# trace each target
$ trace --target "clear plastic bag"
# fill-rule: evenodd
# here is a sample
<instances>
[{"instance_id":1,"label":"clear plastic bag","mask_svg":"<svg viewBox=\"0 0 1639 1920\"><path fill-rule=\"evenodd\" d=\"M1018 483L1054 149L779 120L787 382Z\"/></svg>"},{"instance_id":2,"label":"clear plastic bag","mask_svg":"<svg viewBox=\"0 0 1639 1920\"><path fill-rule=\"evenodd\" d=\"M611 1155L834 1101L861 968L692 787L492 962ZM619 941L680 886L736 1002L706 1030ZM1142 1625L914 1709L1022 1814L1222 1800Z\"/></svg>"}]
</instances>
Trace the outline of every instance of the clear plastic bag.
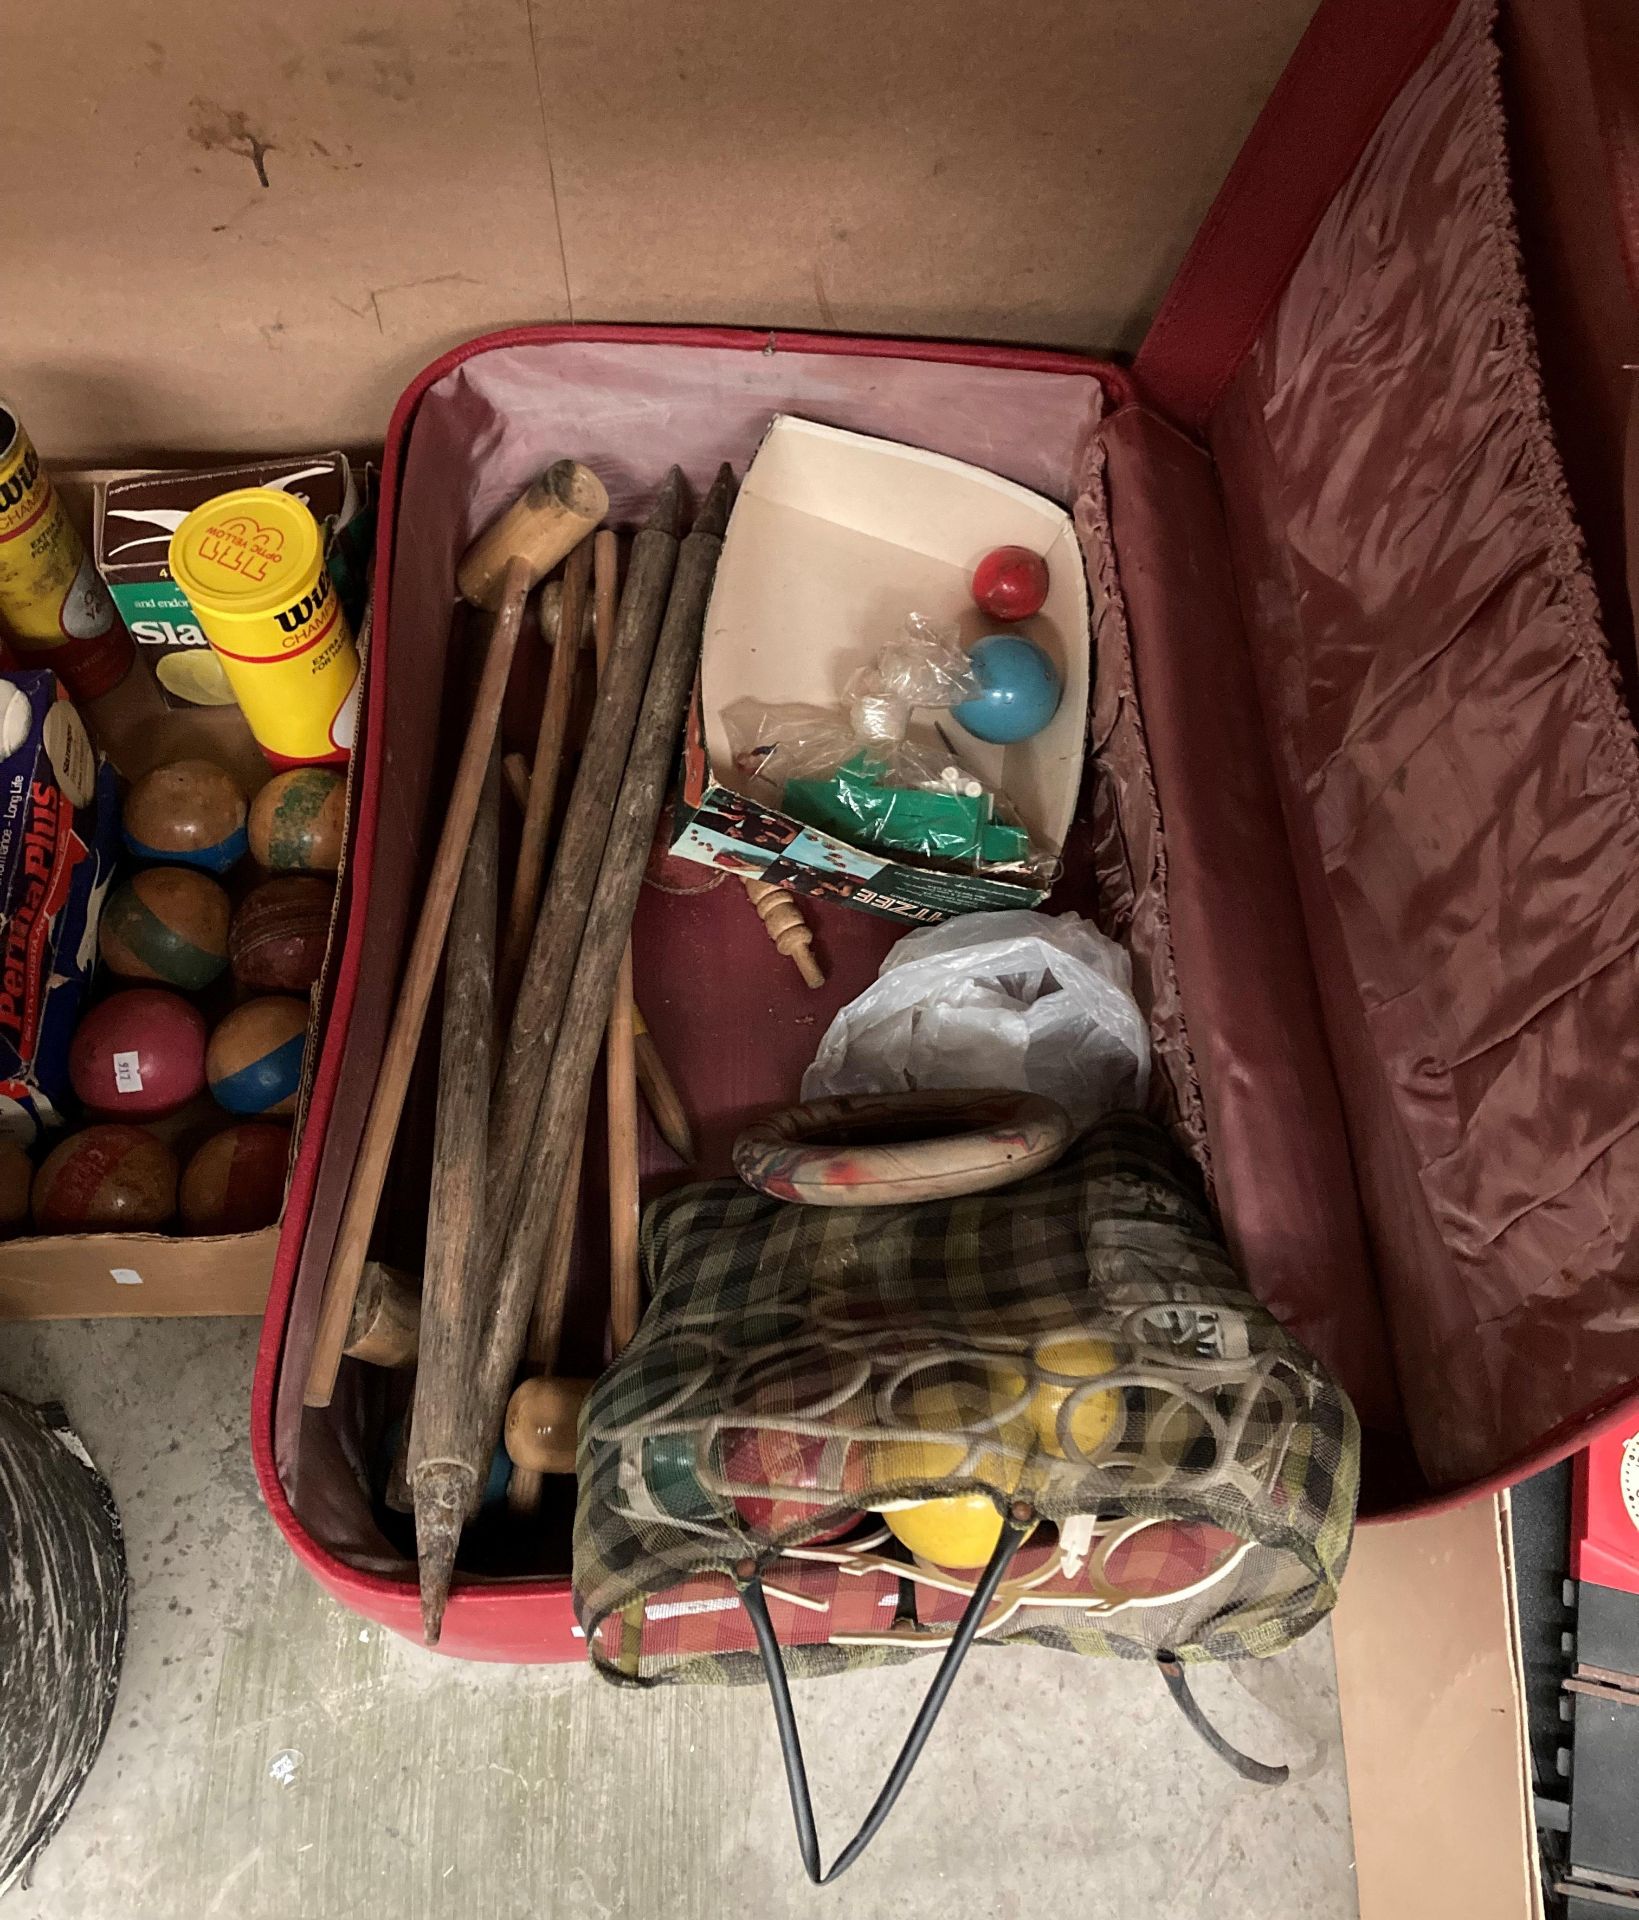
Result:
<instances>
[{"instance_id":1,"label":"clear plastic bag","mask_svg":"<svg viewBox=\"0 0 1639 1920\"><path fill-rule=\"evenodd\" d=\"M925 1088L1035 1091L1060 1103L1081 1129L1115 1109L1142 1109L1148 1093L1149 1043L1144 1018L1131 992L1131 966L1126 952L1078 915L1008 911L965 915L906 936L888 953L876 981L836 1015L802 1083L802 1099Z\"/></svg>"},{"instance_id":2,"label":"clear plastic bag","mask_svg":"<svg viewBox=\"0 0 1639 1920\"><path fill-rule=\"evenodd\" d=\"M953 749L912 740L909 733L918 711L951 709L974 695L978 684L954 633L912 613L899 639L884 648L873 665L855 670L843 688L845 706L835 709L739 701L725 712L737 768L793 817L859 845L971 867L1015 867L1032 863L1028 833L1016 824L1006 800L961 763Z\"/></svg>"}]
</instances>

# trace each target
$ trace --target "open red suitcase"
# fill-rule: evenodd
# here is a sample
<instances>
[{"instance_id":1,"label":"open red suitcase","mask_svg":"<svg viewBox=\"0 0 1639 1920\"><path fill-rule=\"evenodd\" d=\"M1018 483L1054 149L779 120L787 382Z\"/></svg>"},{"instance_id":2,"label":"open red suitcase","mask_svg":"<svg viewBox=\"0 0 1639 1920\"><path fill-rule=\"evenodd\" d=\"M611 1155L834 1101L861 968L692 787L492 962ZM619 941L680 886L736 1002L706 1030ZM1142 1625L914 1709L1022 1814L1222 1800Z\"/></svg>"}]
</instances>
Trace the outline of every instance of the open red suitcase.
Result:
<instances>
[{"instance_id":1,"label":"open red suitcase","mask_svg":"<svg viewBox=\"0 0 1639 1920\"><path fill-rule=\"evenodd\" d=\"M1486 0L1333 0L1323 6L1203 227L1131 373L1065 354L802 336L613 327L521 329L472 342L428 368L401 398L388 437L365 733L356 759L347 907L328 1020L265 1324L252 1416L262 1491L294 1551L345 1605L418 1637L414 1572L375 1527L361 1479L365 1384L349 1364L331 1409L304 1410L301 1396L320 1291L450 755L439 734L456 556L546 461L568 452L596 466L626 524L673 459L700 485L722 458L741 469L778 409L944 450L1073 504L1096 597L1097 669L1090 771L1067 871L1050 905L1094 910L1128 942L1154 1031L1166 1112L1206 1169L1229 1243L1253 1290L1331 1366L1355 1398L1365 1432L1365 1510L1382 1517L1505 1483L1632 1416L1639 1401L1639 746L1623 523L1624 362L1639 358L1614 209L1634 220L1633 127L1609 81L1639 75L1639 44L1619 4L1531 0L1508 13L1502 66ZM804 996L733 889L682 897L646 887L637 925L638 996L692 1103L714 1171L749 1111L790 1097L830 1013L869 979L897 928L832 907L815 912L832 975L824 995ZM568 1504L518 1577L458 1580L442 1646L467 1657L522 1661L579 1657L568 1594ZM603 1312L596 1246L584 1248L568 1361L598 1366Z\"/></svg>"}]
</instances>

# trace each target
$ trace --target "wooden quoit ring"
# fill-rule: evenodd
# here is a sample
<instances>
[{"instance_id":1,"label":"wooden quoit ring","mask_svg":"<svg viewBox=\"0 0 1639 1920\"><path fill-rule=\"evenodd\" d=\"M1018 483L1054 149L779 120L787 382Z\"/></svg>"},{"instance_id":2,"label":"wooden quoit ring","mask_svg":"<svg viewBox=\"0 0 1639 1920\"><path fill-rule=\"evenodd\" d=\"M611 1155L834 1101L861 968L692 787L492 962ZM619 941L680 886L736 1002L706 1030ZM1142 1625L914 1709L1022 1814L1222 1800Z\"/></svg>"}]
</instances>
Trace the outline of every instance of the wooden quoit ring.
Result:
<instances>
[{"instance_id":1,"label":"wooden quoit ring","mask_svg":"<svg viewBox=\"0 0 1639 1920\"><path fill-rule=\"evenodd\" d=\"M1007 1091L919 1090L910 1092L828 1098L786 1109L741 1132L732 1157L738 1176L756 1190L783 1201L820 1206L878 1206L944 1199L1003 1188L1055 1163L1070 1146L1075 1130L1065 1110L1041 1095Z\"/></svg>"}]
</instances>

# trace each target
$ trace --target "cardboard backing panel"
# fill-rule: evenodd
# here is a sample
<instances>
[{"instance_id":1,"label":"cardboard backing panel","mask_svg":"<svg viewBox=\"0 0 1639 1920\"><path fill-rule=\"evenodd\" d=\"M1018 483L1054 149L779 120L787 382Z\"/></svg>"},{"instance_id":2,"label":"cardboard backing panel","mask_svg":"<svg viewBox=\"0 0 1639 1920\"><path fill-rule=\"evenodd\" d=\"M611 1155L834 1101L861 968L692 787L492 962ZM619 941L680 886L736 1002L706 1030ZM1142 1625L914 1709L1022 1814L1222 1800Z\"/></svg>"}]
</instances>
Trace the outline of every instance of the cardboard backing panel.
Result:
<instances>
[{"instance_id":1,"label":"cardboard backing panel","mask_svg":"<svg viewBox=\"0 0 1639 1920\"><path fill-rule=\"evenodd\" d=\"M1332 1622L1362 1920L1532 1920L1540 1914L1526 1756L1526 1731L1517 1652L1517 1618L1504 1498L1486 1498L1443 1513L1359 1532Z\"/></svg>"},{"instance_id":2,"label":"cardboard backing panel","mask_svg":"<svg viewBox=\"0 0 1639 1920\"><path fill-rule=\"evenodd\" d=\"M176 0L144 16L100 0L69 0L56 11L9 17L0 100L0 169L11 186L0 214L0 249L9 264L0 310L8 389L47 456L174 461L183 454L379 444L394 396L428 357L487 323L567 313L527 14L514 0L404 6L373 0L338 10L317 0L228 12L199 0Z\"/></svg>"},{"instance_id":3,"label":"cardboard backing panel","mask_svg":"<svg viewBox=\"0 0 1639 1920\"><path fill-rule=\"evenodd\" d=\"M149 13L92 0L9 18L0 95L0 243L5 384L47 457L109 459L378 443L393 400L419 366L464 337L522 320L654 318L1131 348L1310 12L1313 0L1269 0L1242 10L1195 0L1054 0L1005 17L980 0L763 9L735 0L620 0L595 10L493 0L366 0L342 10L317 0L246 12L181 0Z\"/></svg>"}]
</instances>

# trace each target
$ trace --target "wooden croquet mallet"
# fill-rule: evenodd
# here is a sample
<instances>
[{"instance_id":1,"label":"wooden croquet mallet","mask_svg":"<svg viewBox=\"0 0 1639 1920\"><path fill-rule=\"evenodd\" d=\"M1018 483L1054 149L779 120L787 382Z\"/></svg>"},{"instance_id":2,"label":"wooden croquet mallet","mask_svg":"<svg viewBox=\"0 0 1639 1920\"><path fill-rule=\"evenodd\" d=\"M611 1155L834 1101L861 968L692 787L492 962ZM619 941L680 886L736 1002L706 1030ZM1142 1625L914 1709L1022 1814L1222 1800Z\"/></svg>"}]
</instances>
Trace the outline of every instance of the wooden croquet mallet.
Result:
<instances>
[{"instance_id":1,"label":"wooden croquet mallet","mask_svg":"<svg viewBox=\"0 0 1639 1920\"><path fill-rule=\"evenodd\" d=\"M503 1431L505 1450L514 1464L513 1483L525 1474L537 1490L547 1474L573 1474L576 1470L577 1428L580 1408L593 1383L588 1380L539 1375L522 1381L509 1400Z\"/></svg>"},{"instance_id":2,"label":"wooden croquet mallet","mask_svg":"<svg viewBox=\"0 0 1639 1920\"><path fill-rule=\"evenodd\" d=\"M537 606L537 617L543 639L549 644L555 645L562 630L563 585L561 581L549 580L542 586ZM577 645L584 650L590 650L594 643L591 604L584 601Z\"/></svg>"},{"instance_id":3,"label":"wooden croquet mallet","mask_svg":"<svg viewBox=\"0 0 1639 1920\"><path fill-rule=\"evenodd\" d=\"M547 1339L548 1327L544 1316L552 1302L566 1294L577 1226L584 1148L584 1117L581 1134L565 1177L565 1203L555 1214L542 1265L541 1283L532 1315L524 1359L531 1370L547 1366L556 1351L556 1341ZM503 1441L514 1464L505 1495L509 1510L522 1517L537 1512L544 1492L544 1472L574 1472L574 1409L566 1418L570 1438L568 1464L543 1468L523 1462L511 1449L512 1425L510 1411L503 1429ZM569 1386L549 1374L535 1371L515 1389L514 1400L530 1386Z\"/></svg>"},{"instance_id":4,"label":"wooden croquet mallet","mask_svg":"<svg viewBox=\"0 0 1639 1920\"><path fill-rule=\"evenodd\" d=\"M521 561L530 573L530 587L539 583L608 515L608 494L596 475L579 463L565 459L553 464L466 550L457 568L456 585L462 598L478 607L498 612L509 599L503 580L509 566Z\"/></svg>"},{"instance_id":5,"label":"wooden croquet mallet","mask_svg":"<svg viewBox=\"0 0 1639 1920\"><path fill-rule=\"evenodd\" d=\"M498 888L499 746L495 743L452 914L447 947L437 1106L417 1368L407 1471L414 1506L424 1634L429 1645L437 1644L465 1517L477 1504L490 1458L478 1433L470 1386L493 1301L493 1274L482 1267L481 1253Z\"/></svg>"},{"instance_id":6,"label":"wooden croquet mallet","mask_svg":"<svg viewBox=\"0 0 1639 1920\"><path fill-rule=\"evenodd\" d=\"M521 752L514 751L504 754L502 765L503 783L521 813L527 808L530 782L530 768L528 758Z\"/></svg>"},{"instance_id":7,"label":"wooden croquet mallet","mask_svg":"<svg viewBox=\"0 0 1639 1920\"><path fill-rule=\"evenodd\" d=\"M791 960L810 990L824 986L825 976L813 953L812 934L790 890L782 886L750 877L744 877L744 887L778 952Z\"/></svg>"},{"instance_id":8,"label":"wooden croquet mallet","mask_svg":"<svg viewBox=\"0 0 1639 1920\"><path fill-rule=\"evenodd\" d=\"M578 647L562 643L563 631L575 632L581 624L592 561L592 542L584 542L567 556L561 590L560 614L534 754L497 975L496 1006L501 1021L509 1020L533 934L551 830L552 812L562 766L575 677ZM613 543L613 533L595 536Z\"/></svg>"},{"instance_id":9,"label":"wooden croquet mallet","mask_svg":"<svg viewBox=\"0 0 1639 1920\"><path fill-rule=\"evenodd\" d=\"M694 1166L698 1156L687 1113L676 1085L654 1040L641 1009L634 1001L634 1050L637 1079L658 1131L671 1149L685 1165Z\"/></svg>"},{"instance_id":10,"label":"wooden croquet mallet","mask_svg":"<svg viewBox=\"0 0 1639 1920\"><path fill-rule=\"evenodd\" d=\"M417 1353L420 1321L420 1294L411 1276L372 1259L366 1262L355 1303L344 1350L347 1356L382 1368L401 1369L414 1365Z\"/></svg>"},{"instance_id":11,"label":"wooden croquet mallet","mask_svg":"<svg viewBox=\"0 0 1639 1920\"><path fill-rule=\"evenodd\" d=\"M457 572L464 596L495 607L496 615L468 727L376 1081L327 1275L305 1393L306 1404L323 1407L330 1401L445 940L449 919L493 745L527 595L547 570L583 540L608 512L607 492L594 473L573 461L559 461L469 549Z\"/></svg>"}]
</instances>

